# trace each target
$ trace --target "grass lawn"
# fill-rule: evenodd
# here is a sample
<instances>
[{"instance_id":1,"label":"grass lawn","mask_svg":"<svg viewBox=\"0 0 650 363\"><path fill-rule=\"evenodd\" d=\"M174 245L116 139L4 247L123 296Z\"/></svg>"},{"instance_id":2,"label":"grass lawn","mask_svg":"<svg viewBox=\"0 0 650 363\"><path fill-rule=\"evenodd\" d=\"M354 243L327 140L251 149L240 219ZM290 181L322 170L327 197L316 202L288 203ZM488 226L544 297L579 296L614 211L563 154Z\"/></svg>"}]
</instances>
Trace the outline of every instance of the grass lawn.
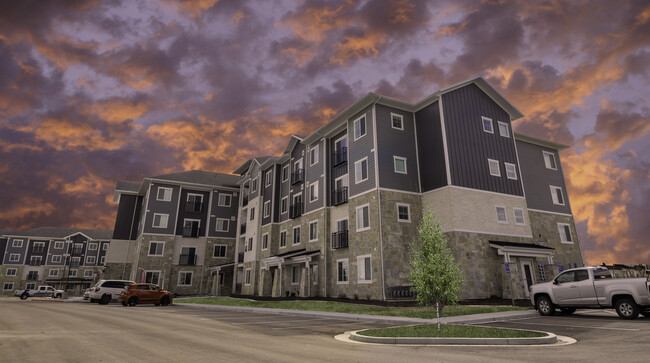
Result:
<instances>
[{"instance_id":1,"label":"grass lawn","mask_svg":"<svg viewBox=\"0 0 650 363\"><path fill-rule=\"evenodd\" d=\"M416 318L431 319L436 317L435 308L427 307L387 307L357 304L337 302L308 300L280 301L256 301L245 299L237 299L225 297L211 297L209 298L191 298L175 299L176 302L183 303L190 303L220 305L286 309L319 311L374 315L411 317ZM445 306L441 315L443 317L475 314L506 311L521 310L527 310L530 308L510 306L466 305Z\"/></svg>"},{"instance_id":2,"label":"grass lawn","mask_svg":"<svg viewBox=\"0 0 650 363\"><path fill-rule=\"evenodd\" d=\"M455 337L478 338L519 338L542 337L547 334L535 332L505 329L460 325L442 325L439 332L436 324L430 325L422 325L388 328L367 330L358 332L359 335L378 337Z\"/></svg>"}]
</instances>

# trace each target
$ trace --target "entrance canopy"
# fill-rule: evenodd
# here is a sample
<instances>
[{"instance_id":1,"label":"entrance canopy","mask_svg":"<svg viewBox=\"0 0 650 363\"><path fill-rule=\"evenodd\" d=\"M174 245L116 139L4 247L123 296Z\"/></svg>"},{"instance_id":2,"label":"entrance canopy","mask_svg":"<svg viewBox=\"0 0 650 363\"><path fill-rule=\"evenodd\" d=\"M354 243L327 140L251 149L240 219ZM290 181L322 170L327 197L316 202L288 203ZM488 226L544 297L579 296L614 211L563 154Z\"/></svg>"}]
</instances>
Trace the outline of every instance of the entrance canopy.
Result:
<instances>
[{"instance_id":1,"label":"entrance canopy","mask_svg":"<svg viewBox=\"0 0 650 363\"><path fill-rule=\"evenodd\" d=\"M555 252L554 248L528 243L513 242L493 241L489 241L491 247L497 249L498 255L503 256L506 263L511 263L511 256L542 258L546 258L549 265L553 263L553 257Z\"/></svg>"},{"instance_id":2,"label":"entrance canopy","mask_svg":"<svg viewBox=\"0 0 650 363\"><path fill-rule=\"evenodd\" d=\"M262 269L267 270L271 267L281 267L285 265L300 263L310 262L312 257L318 255L321 251L306 251L306 249L301 249L287 252L266 258L262 260Z\"/></svg>"}]
</instances>

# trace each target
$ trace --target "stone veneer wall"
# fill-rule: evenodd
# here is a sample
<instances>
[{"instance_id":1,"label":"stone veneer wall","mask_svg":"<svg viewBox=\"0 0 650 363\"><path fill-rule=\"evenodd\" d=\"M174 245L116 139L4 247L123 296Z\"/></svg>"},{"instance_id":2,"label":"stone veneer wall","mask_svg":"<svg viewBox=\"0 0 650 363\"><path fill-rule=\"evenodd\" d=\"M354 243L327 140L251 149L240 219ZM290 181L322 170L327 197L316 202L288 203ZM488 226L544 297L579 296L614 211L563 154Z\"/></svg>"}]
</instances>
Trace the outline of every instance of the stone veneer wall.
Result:
<instances>
[{"instance_id":1,"label":"stone veneer wall","mask_svg":"<svg viewBox=\"0 0 650 363\"><path fill-rule=\"evenodd\" d=\"M116 279L120 280L129 279L131 273L132 263L106 263L105 268L102 279Z\"/></svg>"},{"instance_id":2,"label":"stone veneer wall","mask_svg":"<svg viewBox=\"0 0 650 363\"><path fill-rule=\"evenodd\" d=\"M546 246L555 248L554 263L563 265L563 269L567 269L576 265L579 267L584 265L574 222L573 217L558 214L529 211L529 215L534 238L537 241L543 241ZM562 243L560 237L558 227L558 223L562 223L569 224L570 226L573 243ZM552 278L552 275L547 278Z\"/></svg>"}]
</instances>

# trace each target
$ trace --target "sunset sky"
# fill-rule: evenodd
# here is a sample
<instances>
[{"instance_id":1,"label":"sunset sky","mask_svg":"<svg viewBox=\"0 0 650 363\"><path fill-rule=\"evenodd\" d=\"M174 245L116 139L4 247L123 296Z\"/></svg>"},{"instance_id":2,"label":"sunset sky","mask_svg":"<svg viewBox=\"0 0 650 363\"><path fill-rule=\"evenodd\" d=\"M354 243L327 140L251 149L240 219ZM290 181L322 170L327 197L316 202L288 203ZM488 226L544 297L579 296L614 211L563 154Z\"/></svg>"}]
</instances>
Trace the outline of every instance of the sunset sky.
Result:
<instances>
[{"instance_id":1,"label":"sunset sky","mask_svg":"<svg viewBox=\"0 0 650 363\"><path fill-rule=\"evenodd\" d=\"M308 135L369 91L412 102L451 84L481 75L526 116L513 124L517 131L572 146L561 154L569 195L586 263L650 263L650 1L417 1L413 0L327 1L124 1L3 1L0 6L0 230L18 230L47 226L113 229L116 209L112 192L117 180L141 181L143 177L184 170L197 169L229 173L252 156L281 154L292 133Z\"/></svg>"}]
</instances>

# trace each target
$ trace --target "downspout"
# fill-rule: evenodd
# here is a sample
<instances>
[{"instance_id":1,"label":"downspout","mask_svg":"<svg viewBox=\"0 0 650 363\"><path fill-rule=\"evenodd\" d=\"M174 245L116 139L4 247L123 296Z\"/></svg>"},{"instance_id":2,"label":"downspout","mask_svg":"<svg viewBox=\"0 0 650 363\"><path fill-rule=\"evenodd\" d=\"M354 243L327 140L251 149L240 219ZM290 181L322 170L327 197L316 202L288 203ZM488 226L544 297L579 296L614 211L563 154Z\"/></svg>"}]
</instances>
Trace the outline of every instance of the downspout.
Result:
<instances>
[{"instance_id":1,"label":"downspout","mask_svg":"<svg viewBox=\"0 0 650 363\"><path fill-rule=\"evenodd\" d=\"M379 228L380 254L381 271L382 289L382 300L386 301L385 286L385 276L383 252L383 234L382 225L381 202L381 194L379 181L378 158L377 128L376 115L376 104L381 100L382 96L379 96L375 101L372 108L373 118L374 149L375 169L375 173L376 187L378 195L378 206Z\"/></svg>"}]
</instances>

